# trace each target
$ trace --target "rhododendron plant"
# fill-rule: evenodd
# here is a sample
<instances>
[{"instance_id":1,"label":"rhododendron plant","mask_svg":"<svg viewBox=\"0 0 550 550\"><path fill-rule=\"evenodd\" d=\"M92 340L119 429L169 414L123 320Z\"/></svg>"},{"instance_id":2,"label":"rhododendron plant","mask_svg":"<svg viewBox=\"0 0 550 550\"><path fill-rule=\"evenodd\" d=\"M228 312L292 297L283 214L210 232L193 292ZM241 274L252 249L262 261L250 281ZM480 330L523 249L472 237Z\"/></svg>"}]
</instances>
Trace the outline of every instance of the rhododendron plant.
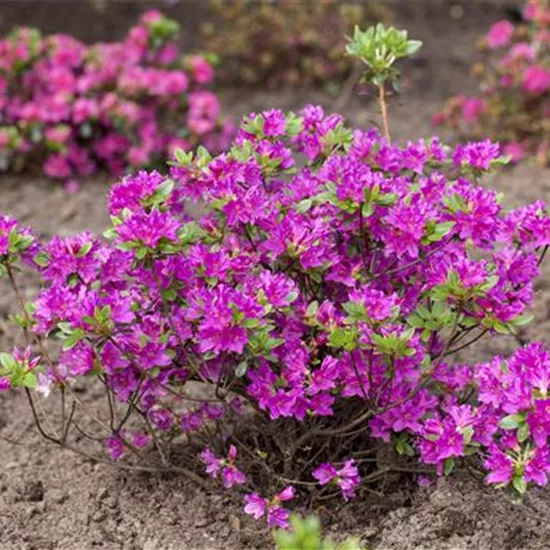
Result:
<instances>
[{"instance_id":1,"label":"rhododendron plant","mask_svg":"<svg viewBox=\"0 0 550 550\"><path fill-rule=\"evenodd\" d=\"M76 442L84 435L104 441L105 451L122 466L182 472L204 486L208 477L245 494L245 512L274 526L287 526L291 502L314 490L350 499L392 469L426 475L449 475L456 461L474 454L487 474L486 481L523 493L529 483L546 484L548 471L550 357L540 344L530 344L511 355L477 365L460 361L457 354L485 336L513 334L530 320L534 281L550 241L550 219L542 202L507 212L495 192L478 185L482 177L503 164L498 145L486 141L449 148L435 138L398 145L375 130L348 129L341 116L310 105L296 115L274 110L246 116L231 148L215 157L201 147L197 153L178 151L168 179L155 172L141 172L115 183L109 195L110 227L101 239L86 233L42 242L10 217L0 218L1 267L20 302L21 313L13 319L24 329L29 349L2 354L2 387L24 387L40 432L54 443L82 452ZM105 409L92 412L72 388L74 380L95 379L105 392ZM26 304L17 282L17 270L25 265L38 271L42 281L37 296ZM35 403L41 394L60 395L61 426L45 423ZM402 51L407 48L407 36L379 29L379 39ZM396 460L386 462L382 448L394 448ZM168 445L177 439L187 443L171 454ZM199 219L190 214L193 202L204 212ZM88 416L90 428L81 430L81 416ZM379 66L391 69L390 57Z\"/></svg>"},{"instance_id":2,"label":"rhododendron plant","mask_svg":"<svg viewBox=\"0 0 550 550\"><path fill-rule=\"evenodd\" d=\"M505 20L494 23L482 41L482 47L486 53L486 60L474 66L473 72L481 81L479 94L473 98L459 95L450 99L443 110L434 116L434 123L447 125L470 139L485 137L496 139L504 143L504 151L515 162L533 154L541 164L549 164L550 112L550 4L545 0L530 0L524 9L522 22L515 25Z\"/></svg>"},{"instance_id":3,"label":"rhododendron plant","mask_svg":"<svg viewBox=\"0 0 550 550\"><path fill-rule=\"evenodd\" d=\"M0 43L0 169L17 168L23 163L40 163L44 172L50 177L67 180L74 176L87 176L102 168L116 175L129 167L143 167L158 164L176 148L190 149L202 142L215 149L223 146L231 132L231 125L222 121L219 102L214 94L206 88L213 80L213 68L205 56L183 56L177 42L178 24L155 11L146 12L122 42L99 44L88 46L67 35L42 36L36 29L18 28Z\"/></svg>"},{"instance_id":4,"label":"rhododendron plant","mask_svg":"<svg viewBox=\"0 0 550 550\"><path fill-rule=\"evenodd\" d=\"M546 441L550 428L546 408L550 375L550 357L538 343L484 365L456 364L453 355L485 334L512 333L528 321L540 256L550 243L550 221L542 202L506 213L496 193L475 184L479 176L501 165L499 147L485 141L448 149L435 138L399 146L388 142L376 131L348 130L339 114L325 115L320 107L307 106L299 116L273 111L246 117L233 148L214 158L203 149L195 156L181 152L168 180L154 172L128 176L112 188L108 204L113 225L101 240L87 233L42 243L12 219L3 217L3 272L15 283L19 258L40 272L43 288L17 319L29 335L29 351L2 354L2 384L73 396L77 412L84 406L70 388L75 377L99 378L111 402L111 411L97 421L113 457L138 455L147 462L157 460L141 446L162 448L176 437L186 438L201 451L197 468L231 486L260 487L263 476L335 487L350 499L373 474L356 459L378 439L394 445L400 454L415 456L441 474L449 470L453 460L477 452L483 457L490 482L520 487L529 482L544 484L549 466ZM248 497L247 510L255 516L270 510L270 524L281 524L285 516L267 496ZM200 203L206 212L197 222L185 212L188 201ZM61 343L58 357L43 342L52 337ZM62 439L68 446L73 429L67 418ZM205 386L204 398L196 397L196 386Z\"/></svg>"}]
</instances>

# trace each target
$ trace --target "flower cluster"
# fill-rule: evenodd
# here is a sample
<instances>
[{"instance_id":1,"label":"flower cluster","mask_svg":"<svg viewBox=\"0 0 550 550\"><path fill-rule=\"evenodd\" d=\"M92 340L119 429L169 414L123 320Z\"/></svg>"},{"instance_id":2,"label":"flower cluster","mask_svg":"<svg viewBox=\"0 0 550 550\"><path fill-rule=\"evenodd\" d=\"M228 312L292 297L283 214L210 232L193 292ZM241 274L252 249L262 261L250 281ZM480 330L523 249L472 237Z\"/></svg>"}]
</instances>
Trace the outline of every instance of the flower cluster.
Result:
<instances>
[{"instance_id":1,"label":"flower cluster","mask_svg":"<svg viewBox=\"0 0 550 550\"><path fill-rule=\"evenodd\" d=\"M231 124L221 122L219 99L207 88L215 74L207 58L197 55L183 56L177 43L178 24L151 10L142 16L137 26L131 29L123 41L87 46L68 35L42 36L36 29L18 28L0 42L0 171L38 161L48 176L66 181L76 176L87 176L103 168L116 176L128 167L150 166L165 160L175 148L191 149L202 142L213 148L223 147L231 132Z\"/></svg>"},{"instance_id":2,"label":"flower cluster","mask_svg":"<svg viewBox=\"0 0 550 550\"><path fill-rule=\"evenodd\" d=\"M432 118L435 124L444 124L471 138L490 137L505 143L504 152L516 162L528 155L535 155L541 164L548 164L550 157L550 70L548 66L550 59L550 4L545 0L529 0L523 12L523 21L516 25L506 20L494 23L482 41L482 47L486 53L486 61L474 65L473 72L481 81L479 96L472 97L459 95L450 99L443 110Z\"/></svg>"},{"instance_id":3,"label":"flower cluster","mask_svg":"<svg viewBox=\"0 0 550 550\"><path fill-rule=\"evenodd\" d=\"M203 147L196 154L178 151L168 179L153 171L126 177L112 187L109 198L110 227L101 239L87 233L38 243L34 235L7 217L0 223L0 264L17 291L14 272L19 257L33 264L42 278L40 290L18 319L41 358L40 366L8 353L3 362L24 364L23 372L39 372L37 390L54 394L58 387L69 402L74 378L97 377L107 391L106 408L95 423L111 432L107 444L112 456L133 455L149 461L156 454L142 445L154 446L167 464L163 448L177 437L188 441L189 462L229 486L261 487L275 498L267 499L254 492L246 497L246 512L273 525L286 524L288 512L279 504L295 495L288 485L336 485L345 499L352 498L362 483L372 480L372 460L360 460L386 441L406 462L414 457L440 474L449 473L456 459L476 453L483 458L489 481L512 486L522 492L530 481L544 485L548 469L550 356L535 343L511 356L476 366L455 361L456 354L485 335L512 334L529 321L539 263L550 242L550 219L542 202L506 212L497 193L477 184L482 175L502 165L499 147L488 141L448 148L435 138L399 145L388 142L378 131L349 130L339 114L326 115L320 107L306 106L299 116L275 110L247 116L230 150L213 158ZM60 433L70 440L72 415L67 414ZM15 386L22 369L0 371ZM60 343L58 357L43 342L53 337ZM199 220L191 216L193 202L202 209Z\"/></svg>"},{"instance_id":4,"label":"flower cluster","mask_svg":"<svg viewBox=\"0 0 550 550\"><path fill-rule=\"evenodd\" d=\"M315 479L317 479L320 485L326 485L330 483L336 484L340 488L344 501L349 500L355 496L355 492L357 487L361 481L358 469L355 464L354 459L348 459L340 469L335 468L332 464L326 463L322 464L314 470L312 474Z\"/></svg>"},{"instance_id":5,"label":"flower cluster","mask_svg":"<svg viewBox=\"0 0 550 550\"><path fill-rule=\"evenodd\" d=\"M245 483L246 477L234 464L237 457L237 448L232 444L229 449L227 460L218 458L212 450L207 448L201 452L200 457L206 466L206 472L211 476L215 478L219 476L220 470L222 475L224 488L230 488L236 484L241 485Z\"/></svg>"},{"instance_id":6,"label":"flower cluster","mask_svg":"<svg viewBox=\"0 0 550 550\"><path fill-rule=\"evenodd\" d=\"M388 15L384 9L370 5L332 0L298 2L291 0L211 0L212 20L203 24L202 32L204 50L216 53L222 63L217 79L234 84L259 84L274 87L285 85L321 85L339 87L352 70L353 60L344 56L345 50L345 37L355 25L374 20L387 19Z\"/></svg>"},{"instance_id":7,"label":"flower cluster","mask_svg":"<svg viewBox=\"0 0 550 550\"><path fill-rule=\"evenodd\" d=\"M294 499L295 494L295 490L293 486L288 486L281 491L271 499L264 498L255 493L249 494L245 496L245 505L244 509L245 513L251 515L254 519L258 520L266 515L268 528L288 528L290 512L281 506L281 503Z\"/></svg>"}]
</instances>

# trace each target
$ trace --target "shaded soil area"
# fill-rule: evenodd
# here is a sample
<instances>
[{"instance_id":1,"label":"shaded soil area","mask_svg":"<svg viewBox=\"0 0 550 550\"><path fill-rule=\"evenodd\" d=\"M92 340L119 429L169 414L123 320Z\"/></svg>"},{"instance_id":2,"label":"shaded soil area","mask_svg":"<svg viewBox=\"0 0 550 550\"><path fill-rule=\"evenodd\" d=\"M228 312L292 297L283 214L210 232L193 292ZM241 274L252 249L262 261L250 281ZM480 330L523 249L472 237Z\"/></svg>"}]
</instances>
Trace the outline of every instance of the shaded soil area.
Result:
<instances>
[{"instance_id":1,"label":"shaded soil area","mask_svg":"<svg viewBox=\"0 0 550 550\"><path fill-rule=\"evenodd\" d=\"M269 534L241 514L241 501L230 494L207 493L182 477L122 472L45 444L36 431L23 395L0 395L0 550L182 550L261 549L269 547ZM463 468L454 479L440 482L437 486L420 489L403 479L381 494L370 493L339 511L332 502L314 511L322 516L327 531L336 538L357 533L374 549L410 550L471 549L488 550L547 549L550 536L550 491L534 489L521 504L512 503L505 494L483 486L479 479ZM412 36L424 40L426 46L421 55L405 67L404 89L407 93L393 98L390 108L392 134L402 140L431 135L429 119L450 93L474 88L467 72L478 35L495 19L502 16L502 4L477 4L460 19L452 18L448 3L412 2L399 23L408 25ZM105 199L110 183L108 177L85 182L80 192L69 196L61 187L38 177L0 175L0 209L35 227L42 235L69 234L86 229L98 234L106 227ZM271 93L230 90L220 93L227 111L237 116L270 106L298 110L305 102L322 103L330 110L336 98L301 90L283 90ZM539 199L550 200L550 172L528 163L494 176L487 184L504 193L507 207ZM526 329L525 338L550 340L550 268L548 264L537 285L536 322ZM377 121L377 110L368 95L350 100L343 110L352 124L363 127ZM464 359L485 360L496 353L509 353L516 344L508 338L490 338L477 345ZM0 346L3 350L14 341L6 318L15 308L8 288L0 283ZM30 297L36 290L33 278L25 279L23 292ZM93 390L82 389L84 399L93 404L96 397ZM1 17L7 17L6 2L0 2ZM438 18L430 10L437 3Z\"/></svg>"}]
</instances>

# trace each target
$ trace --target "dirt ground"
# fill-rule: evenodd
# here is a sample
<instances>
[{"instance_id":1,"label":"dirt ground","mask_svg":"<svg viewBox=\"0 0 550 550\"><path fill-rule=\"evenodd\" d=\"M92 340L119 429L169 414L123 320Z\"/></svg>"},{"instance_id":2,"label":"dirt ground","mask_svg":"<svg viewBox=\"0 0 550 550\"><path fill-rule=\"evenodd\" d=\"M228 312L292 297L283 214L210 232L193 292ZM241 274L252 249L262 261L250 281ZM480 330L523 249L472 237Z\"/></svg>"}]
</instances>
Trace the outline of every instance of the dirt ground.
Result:
<instances>
[{"instance_id":1,"label":"dirt ground","mask_svg":"<svg viewBox=\"0 0 550 550\"><path fill-rule=\"evenodd\" d=\"M182 478L121 472L46 445L35 431L25 400L18 396L0 394L0 550L185 550L260 549L269 547L269 534L241 515L240 502L231 495L209 494ZM464 469L454 478L430 488L416 488L404 481L383 495L369 494L338 512L332 506L319 510L327 530L337 538L349 533L360 535L371 549L384 550L501 550L546 549L550 547L550 490L532 490L521 504L512 503L504 494L487 488ZM422 53L405 67L404 94L393 99L390 109L392 135L401 140L430 135L429 118L452 91L473 89L467 67L474 53L476 39L491 21L503 16L501 3L468 2L462 19L452 18L448 4L410 2L410 11L399 14L413 36L427 43ZM68 196L62 188L41 178L0 176L0 211L7 212L30 224L43 234L70 234L82 230L101 231L106 224L105 198L110 182L106 177L86 182L79 193ZM505 204L513 206L540 198L550 201L550 172L528 163L494 176L487 184L505 193ZM250 111L275 106L296 110L306 102L320 102L329 108L335 99L306 91L254 92L237 90L221 92L225 110L237 117ZM550 268L548 264L538 284L536 322L527 329L525 337L550 341ZM343 111L353 124L364 127L377 118L376 109L367 96L351 100ZM0 348L8 346L12 341L6 319L14 304L6 286L0 285ZM510 351L515 344L506 338L490 338L470 353L479 360ZM30 296L35 291L33 282L30 278L23 289Z\"/></svg>"}]
</instances>

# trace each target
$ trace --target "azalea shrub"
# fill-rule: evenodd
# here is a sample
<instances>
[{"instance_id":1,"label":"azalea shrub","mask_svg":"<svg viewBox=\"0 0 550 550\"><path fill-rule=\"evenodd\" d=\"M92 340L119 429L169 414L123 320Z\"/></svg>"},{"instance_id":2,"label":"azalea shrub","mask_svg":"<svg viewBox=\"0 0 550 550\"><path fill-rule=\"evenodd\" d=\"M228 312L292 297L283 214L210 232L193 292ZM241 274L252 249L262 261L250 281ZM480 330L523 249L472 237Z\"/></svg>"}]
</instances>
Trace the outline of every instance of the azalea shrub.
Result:
<instances>
[{"instance_id":1,"label":"azalea shrub","mask_svg":"<svg viewBox=\"0 0 550 550\"><path fill-rule=\"evenodd\" d=\"M550 240L550 219L542 202L507 211L497 193L478 184L484 175L503 165L499 146L489 141L446 147L436 137L400 145L386 140L378 130L350 130L339 114L326 115L321 107L307 106L298 116L273 110L245 117L233 145L221 155L178 151L168 179L153 170L125 177L112 187L107 205L112 225L101 239L88 233L42 241L11 217L0 217L0 260L3 274L17 295L22 311L13 318L26 335L28 347L0 354L2 389L25 391L41 434L63 447L78 450L86 434L91 445L101 439L105 454L121 466L182 472L203 485L206 478L244 493L244 512L275 527L286 527L293 502L316 495L351 500L390 471L409 471L422 483L437 475L450 475L456 460L473 459L486 473L486 482L523 494L528 484L546 485L550 462L547 440L550 433L550 356L539 342L520 348L512 355L477 364L457 360L457 354L483 337L515 333L532 318L533 284ZM34 269L42 279L37 295L27 304L18 283L19 269ZM76 390L85 380L95 381L106 397L94 410ZM45 423L37 403L59 399L60 413Z\"/></svg>"},{"instance_id":2,"label":"azalea shrub","mask_svg":"<svg viewBox=\"0 0 550 550\"><path fill-rule=\"evenodd\" d=\"M490 137L504 143L504 151L516 162L525 157L534 155L541 164L547 165L550 159L550 68L550 4L545 0L529 0L523 12L523 20L517 24L504 20L494 23L480 44L486 55L485 60L475 65L472 72L481 80L479 94L471 97L459 95L450 99L443 110L434 117L434 123L449 126L468 138Z\"/></svg>"},{"instance_id":3,"label":"azalea shrub","mask_svg":"<svg viewBox=\"0 0 550 550\"><path fill-rule=\"evenodd\" d=\"M258 85L273 87L288 85L324 86L336 91L352 73L354 62L351 58L344 56L346 41L345 37L355 25L375 20L385 20L389 18L387 11L379 6L334 0L210 0L212 19L202 24L203 46L206 51L214 52L222 62L217 77L222 81L233 84Z\"/></svg>"},{"instance_id":4,"label":"azalea shrub","mask_svg":"<svg viewBox=\"0 0 550 550\"><path fill-rule=\"evenodd\" d=\"M102 169L116 175L127 169L159 165L177 147L189 150L202 143L214 149L221 148L230 140L231 124L221 118L220 105L216 95L209 89L214 77L214 68L205 56L183 55L178 43L179 25L155 10L146 12L121 42L86 45L67 35L42 36L36 28L18 28L0 42L0 170L17 169L38 165L46 175L66 181L74 177L88 176Z\"/></svg>"}]
</instances>

